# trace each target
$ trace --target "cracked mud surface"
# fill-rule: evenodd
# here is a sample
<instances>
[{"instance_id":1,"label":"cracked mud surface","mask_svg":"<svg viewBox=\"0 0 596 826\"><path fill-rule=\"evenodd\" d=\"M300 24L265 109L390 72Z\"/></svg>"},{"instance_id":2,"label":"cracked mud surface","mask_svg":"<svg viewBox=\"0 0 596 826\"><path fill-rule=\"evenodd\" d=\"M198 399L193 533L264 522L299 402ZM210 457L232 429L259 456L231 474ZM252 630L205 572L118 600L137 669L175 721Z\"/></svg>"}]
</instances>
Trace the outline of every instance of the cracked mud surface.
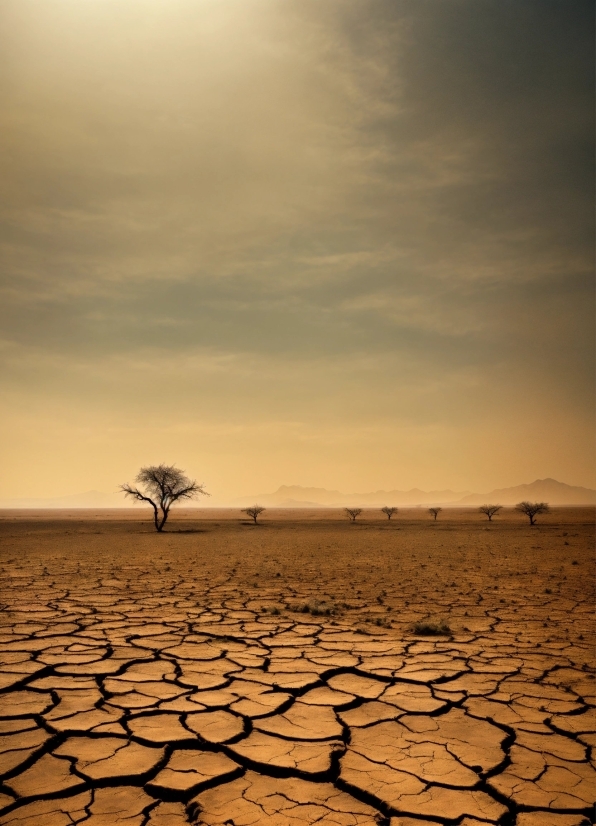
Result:
<instances>
[{"instance_id":1,"label":"cracked mud surface","mask_svg":"<svg viewBox=\"0 0 596 826\"><path fill-rule=\"evenodd\" d=\"M153 533L144 512L4 515L0 518L0 825L65 826L72 824L144 826L323 824L327 826L428 826L434 824L525 826L577 826L594 822L596 725L593 632L593 511L560 509L532 529L509 511L489 525L474 513L453 511L431 524L421 512L405 511L387 524L371 513L352 526L332 512L268 512L260 527L243 523L236 512L178 512L164 535ZM413 623L426 619L447 621L451 636L415 636Z\"/></svg>"}]
</instances>

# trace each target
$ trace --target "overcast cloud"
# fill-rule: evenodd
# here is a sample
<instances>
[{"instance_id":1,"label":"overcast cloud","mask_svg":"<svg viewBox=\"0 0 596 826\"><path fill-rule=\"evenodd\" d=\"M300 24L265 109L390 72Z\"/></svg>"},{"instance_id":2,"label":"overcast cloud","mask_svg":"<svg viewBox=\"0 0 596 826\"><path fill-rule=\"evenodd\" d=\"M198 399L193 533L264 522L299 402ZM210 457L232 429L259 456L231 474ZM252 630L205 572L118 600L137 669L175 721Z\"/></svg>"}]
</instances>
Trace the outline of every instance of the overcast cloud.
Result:
<instances>
[{"instance_id":1,"label":"overcast cloud","mask_svg":"<svg viewBox=\"0 0 596 826\"><path fill-rule=\"evenodd\" d=\"M89 489L112 490L148 461L177 461L221 500L286 483L355 490L397 487L491 489L550 475L572 484L594 485L593 4L579 0L353 0L45 0L0 1L0 173L3 179L0 366L5 393L0 418L4 435L2 496L55 495Z\"/></svg>"}]
</instances>

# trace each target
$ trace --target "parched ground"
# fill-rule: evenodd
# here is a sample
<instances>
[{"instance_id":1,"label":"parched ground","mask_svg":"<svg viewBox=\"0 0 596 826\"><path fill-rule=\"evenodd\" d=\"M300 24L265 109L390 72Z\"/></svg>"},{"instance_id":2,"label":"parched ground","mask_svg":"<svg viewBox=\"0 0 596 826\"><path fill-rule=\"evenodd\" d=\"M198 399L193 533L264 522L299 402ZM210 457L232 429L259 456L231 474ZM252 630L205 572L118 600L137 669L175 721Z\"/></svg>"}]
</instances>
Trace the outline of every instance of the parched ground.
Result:
<instances>
[{"instance_id":1,"label":"parched ground","mask_svg":"<svg viewBox=\"0 0 596 826\"><path fill-rule=\"evenodd\" d=\"M336 511L267 511L257 527L230 511L178 511L162 536L151 530L148 511L0 514L0 825L5 826L219 825L424 826L431 824L545 826L575 826L592 822L596 785L592 749L596 744L593 613L594 605L594 511L560 508L531 528L521 515L506 510L491 523L474 511L443 511L435 524L424 510L401 512L389 522L371 510L352 525ZM444 631L435 637L420 633L419 622Z\"/></svg>"}]
</instances>

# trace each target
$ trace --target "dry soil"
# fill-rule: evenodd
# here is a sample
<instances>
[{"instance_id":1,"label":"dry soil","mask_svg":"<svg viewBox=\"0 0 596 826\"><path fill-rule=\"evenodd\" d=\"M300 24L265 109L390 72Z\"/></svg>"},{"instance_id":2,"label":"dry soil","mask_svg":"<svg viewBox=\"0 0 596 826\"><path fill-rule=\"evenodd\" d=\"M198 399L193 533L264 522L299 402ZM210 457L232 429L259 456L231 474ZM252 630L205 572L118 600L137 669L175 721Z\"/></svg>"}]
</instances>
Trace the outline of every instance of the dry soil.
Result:
<instances>
[{"instance_id":1,"label":"dry soil","mask_svg":"<svg viewBox=\"0 0 596 826\"><path fill-rule=\"evenodd\" d=\"M435 524L424 509L401 511L390 522L377 511L365 511L353 525L338 511L266 511L256 527L235 511L177 511L161 536L152 529L147 510L117 512L3 512L0 516L1 621L0 638L0 825L5 826L217 825L428 826L432 824L544 826L575 826L592 822L596 787L592 748L596 745L593 614L594 602L594 511L562 508L540 518L532 529L524 516L507 509L489 522L474 511L443 510Z\"/></svg>"}]
</instances>

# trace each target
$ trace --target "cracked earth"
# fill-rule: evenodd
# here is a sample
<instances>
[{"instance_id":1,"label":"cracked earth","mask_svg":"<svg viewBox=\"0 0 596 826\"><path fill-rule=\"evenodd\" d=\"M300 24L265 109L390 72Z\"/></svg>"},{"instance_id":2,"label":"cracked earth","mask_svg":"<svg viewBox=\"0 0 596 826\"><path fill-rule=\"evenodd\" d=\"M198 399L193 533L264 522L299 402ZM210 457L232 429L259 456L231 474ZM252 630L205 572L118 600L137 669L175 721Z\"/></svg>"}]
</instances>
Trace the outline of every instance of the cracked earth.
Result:
<instances>
[{"instance_id":1,"label":"cracked earth","mask_svg":"<svg viewBox=\"0 0 596 826\"><path fill-rule=\"evenodd\" d=\"M178 512L161 536L152 531L146 512L4 515L0 519L0 660L0 825L5 826L113 826L231 825L424 826L435 824L526 826L580 826L593 822L596 777L592 750L596 744L593 614L593 511L560 509L532 529L509 510L489 525L474 513L453 510L432 524L423 512L405 511L389 523L368 512L353 526L333 512L266 512L262 525L252 526L227 511ZM448 623L450 635L418 636L413 624L427 620Z\"/></svg>"}]
</instances>

